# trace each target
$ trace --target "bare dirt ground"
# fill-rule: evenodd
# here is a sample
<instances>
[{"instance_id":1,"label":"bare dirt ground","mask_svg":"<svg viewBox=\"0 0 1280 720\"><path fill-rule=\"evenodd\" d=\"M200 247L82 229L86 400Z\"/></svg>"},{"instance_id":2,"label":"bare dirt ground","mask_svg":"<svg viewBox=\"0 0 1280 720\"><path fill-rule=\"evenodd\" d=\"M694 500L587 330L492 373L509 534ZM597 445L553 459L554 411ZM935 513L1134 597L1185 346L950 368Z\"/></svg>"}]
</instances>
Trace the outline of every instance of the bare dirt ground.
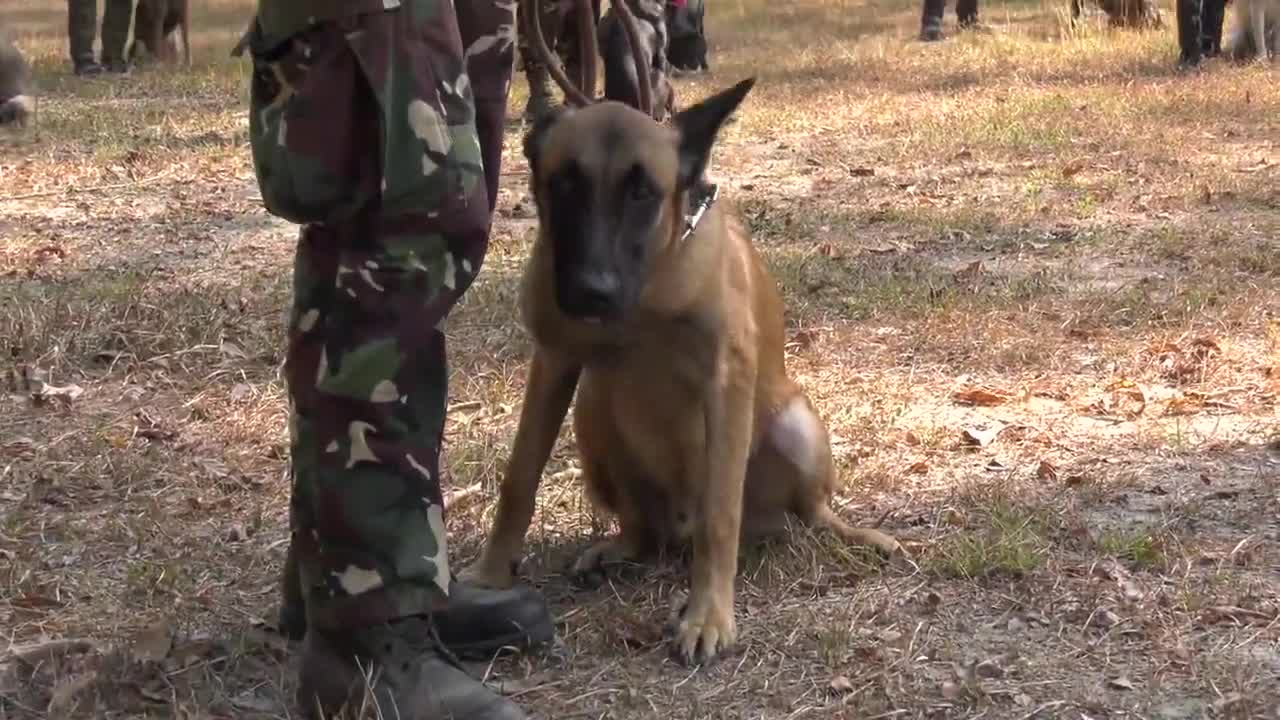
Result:
<instances>
[{"instance_id":1,"label":"bare dirt ground","mask_svg":"<svg viewBox=\"0 0 1280 720\"><path fill-rule=\"evenodd\" d=\"M879 519L913 549L916 567L880 568L828 538L803 533L744 550L738 589L741 644L715 666L693 670L669 661L660 630L686 578L679 563L624 572L595 590L575 587L563 566L609 526L590 512L574 480L572 438L567 427L545 481L523 573L549 596L560 624L557 647L475 667L539 718L1280 718L1280 453L1276 399L1280 383L1280 76L1276 67L1211 62L1202 72L1177 73L1174 31L1109 32L1096 17L1074 34L1062 22L1067 3L1006 2L982 6L989 29L926 45L914 41L920 7L904 0L711 2L712 75L677 82L684 103L754 73L761 80L716 154L713 170L753 231L788 299L790 365L835 432L842 477L841 512L863 523ZM66 57L64 2L7 3L0 17L35 64L41 88L35 128L0 134L0 337L4 352L0 420L0 631L0 718L69 717L281 718L294 716L290 649L267 628L287 534L286 411L279 374L294 230L261 210L246 144L246 65L226 56L251 10L248 0L193 2L196 65L185 71L143 66L127 78L74 79ZM526 91L517 75L492 255L450 324L453 405L447 439L452 557L459 567L476 554L516 422L528 344L513 318L515 278L532 229L518 116Z\"/></svg>"}]
</instances>

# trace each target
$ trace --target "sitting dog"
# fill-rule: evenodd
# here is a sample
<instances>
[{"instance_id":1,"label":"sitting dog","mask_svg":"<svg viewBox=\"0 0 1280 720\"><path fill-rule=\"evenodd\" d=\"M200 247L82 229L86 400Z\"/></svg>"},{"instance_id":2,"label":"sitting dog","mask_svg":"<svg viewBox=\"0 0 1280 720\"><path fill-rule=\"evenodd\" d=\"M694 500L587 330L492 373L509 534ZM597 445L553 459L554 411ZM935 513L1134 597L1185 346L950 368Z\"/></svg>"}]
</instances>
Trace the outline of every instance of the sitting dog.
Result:
<instances>
[{"instance_id":1,"label":"sitting dog","mask_svg":"<svg viewBox=\"0 0 1280 720\"><path fill-rule=\"evenodd\" d=\"M575 394L574 430L585 486L596 505L618 517L620 535L588 548L574 566L587 572L606 562L643 559L667 548L692 545L690 592L675 629L673 650L687 663L708 661L735 642L734 589L740 541L785 529L787 515L833 531L849 541L893 554L901 550L896 540L876 530L851 527L827 505L836 481L827 428L801 388L788 377L784 360L784 317L780 293L742 225L703 175L720 129L755 84L750 78L674 115L672 126L661 125L644 112L617 102L594 102L584 93L565 92L582 107L562 108L539 119L523 142L540 228L521 280L519 313L535 344L517 430L502 483L495 520L479 558L462 573L462 579L491 587L509 587L518 568L540 478Z\"/></svg>"},{"instance_id":2,"label":"sitting dog","mask_svg":"<svg viewBox=\"0 0 1280 720\"><path fill-rule=\"evenodd\" d=\"M183 47L185 64L189 66L191 62L191 49L189 37L189 13L188 0L138 0L135 12L134 26L135 42L130 44L127 55L130 60L134 59L139 44L152 56L172 63L178 61L174 35L175 29L180 29Z\"/></svg>"},{"instance_id":3,"label":"sitting dog","mask_svg":"<svg viewBox=\"0 0 1280 720\"><path fill-rule=\"evenodd\" d=\"M1238 61L1253 59L1261 61L1280 55L1280 0L1234 0L1236 21L1229 43L1229 57Z\"/></svg>"},{"instance_id":4,"label":"sitting dog","mask_svg":"<svg viewBox=\"0 0 1280 720\"><path fill-rule=\"evenodd\" d=\"M6 31L0 27L0 125L12 124L21 127L25 126L34 105L30 92L32 78L29 64Z\"/></svg>"},{"instance_id":5,"label":"sitting dog","mask_svg":"<svg viewBox=\"0 0 1280 720\"><path fill-rule=\"evenodd\" d=\"M635 25L641 45L640 55L644 60L653 94L652 101L654 119L660 122L674 112L674 89L669 81L670 67L667 57L668 39L665 13L662 0L626 0L637 21ZM598 28L598 40L604 67L604 97L635 107L640 107L640 82L632 48L629 43L625 27L615 9L611 7L601 18Z\"/></svg>"}]
</instances>

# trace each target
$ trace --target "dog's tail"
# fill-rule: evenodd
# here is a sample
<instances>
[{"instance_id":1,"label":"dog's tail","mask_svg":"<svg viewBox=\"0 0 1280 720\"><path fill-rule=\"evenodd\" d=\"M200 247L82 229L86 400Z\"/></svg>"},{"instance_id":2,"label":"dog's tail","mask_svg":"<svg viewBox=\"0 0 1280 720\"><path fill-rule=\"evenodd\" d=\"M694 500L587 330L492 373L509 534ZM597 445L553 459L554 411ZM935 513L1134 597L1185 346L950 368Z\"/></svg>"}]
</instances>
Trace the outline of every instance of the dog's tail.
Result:
<instances>
[{"instance_id":1,"label":"dog's tail","mask_svg":"<svg viewBox=\"0 0 1280 720\"><path fill-rule=\"evenodd\" d=\"M828 506L823 502L814 511L810 521L812 526L828 529L850 544L871 548L891 558L905 554L905 550L895 538L877 529L851 526Z\"/></svg>"}]
</instances>

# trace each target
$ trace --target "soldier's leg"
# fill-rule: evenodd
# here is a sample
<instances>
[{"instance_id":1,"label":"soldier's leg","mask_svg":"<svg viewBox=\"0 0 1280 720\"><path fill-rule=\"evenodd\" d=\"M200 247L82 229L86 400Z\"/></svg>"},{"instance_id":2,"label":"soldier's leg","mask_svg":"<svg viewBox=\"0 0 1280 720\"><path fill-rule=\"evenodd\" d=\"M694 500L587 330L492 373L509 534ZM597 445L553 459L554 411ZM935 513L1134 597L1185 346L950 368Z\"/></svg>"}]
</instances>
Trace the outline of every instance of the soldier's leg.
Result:
<instances>
[{"instance_id":1,"label":"soldier's leg","mask_svg":"<svg viewBox=\"0 0 1280 720\"><path fill-rule=\"evenodd\" d=\"M956 9L957 19L959 27L964 28L973 27L978 24L978 0L957 0Z\"/></svg>"},{"instance_id":2,"label":"soldier's leg","mask_svg":"<svg viewBox=\"0 0 1280 720\"><path fill-rule=\"evenodd\" d=\"M531 91L524 112L525 122L531 122L551 108L554 103L554 90L549 72L533 50L524 15L530 3L535 4L538 8L542 22L541 26L544 38L553 49L561 29L561 17L558 0L519 0L517 11L517 27L516 31L520 63Z\"/></svg>"},{"instance_id":3,"label":"soldier's leg","mask_svg":"<svg viewBox=\"0 0 1280 720\"><path fill-rule=\"evenodd\" d=\"M564 74L573 82L579 82L582 75L582 50L577 19L577 5L581 0L573 0L572 5L564 11L556 41L556 50L564 64ZM588 30L594 33L600 22L600 5L599 0L591 0L591 16L596 21Z\"/></svg>"},{"instance_id":4,"label":"soldier's leg","mask_svg":"<svg viewBox=\"0 0 1280 720\"><path fill-rule=\"evenodd\" d=\"M447 391L443 321L477 272L486 252L490 207L475 122L475 109L452 3L420 0L411 7L367 15L349 22L321 24L284 48L253 47L255 70L249 118L255 165L267 207L305 225L298 244L286 374L290 397L292 450L291 553L308 625L300 670L299 699L304 711L330 714L369 683L381 707L395 707L402 718L520 718L519 708L488 691L446 660L434 626L451 617L454 638L492 641L494 629L512 619L497 611L514 607L550 628L550 618L535 598L468 590L450 597L451 581L438 468ZM371 665L376 681L363 680Z\"/></svg>"},{"instance_id":5,"label":"soldier's leg","mask_svg":"<svg viewBox=\"0 0 1280 720\"><path fill-rule=\"evenodd\" d=\"M518 30L515 25L515 15L507 3L496 0L473 0L469 2L457 4L458 22L463 48L485 47L483 51L467 53L467 72L474 95L476 129L483 159L485 181L491 211L496 203L502 156L505 115L514 65L514 41Z\"/></svg>"},{"instance_id":6,"label":"soldier's leg","mask_svg":"<svg viewBox=\"0 0 1280 720\"><path fill-rule=\"evenodd\" d=\"M102 22L102 62L110 72L125 72L129 69L125 56L126 46L133 17L134 0L106 0Z\"/></svg>"},{"instance_id":7,"label":"soldier's leg","mask_svg":"<svg viewBox=\"0 0 1280 720\"><path fill-rule=\"evenodd\" d=\"M937 41L943 39L943 18L945 7L945 0L923 0L922 5L921 28L919 39L923 41Z\"/></svg>"},{"instance_id":8,"label":"soldier's leg","mask_svg":"<svg viewBox=\"0 0 1280 720\"><path fill-rule=\"evenodd\" d=\"M74 71L78 75L92 75L100 73L102 69L95 60L94 51L94 43L97 33L97 21L96 0L68 0L68 31L69 49Z\"/></svg>"},{"instance_id":9,"label":"soldier's leg","mask_svg":"<svg viewBox=\"0 0 1280 720\"><path fill-rule=\"evenodd\" d=\"M1198 64L1202 57L1202 49L1200 41L1202 26L1202 0L1175 0L1176 19L1180 51L1179 64L1186 66L1193 66Z\"/></svg>"},{"instance_id":10,"label":"soldier's leg","mask_svg":"<svg viewBox=\"0 0 1280 720\"><path fill-rule=\"evenodd\" d=\"M1225 5L1224 0L1202 0L1201 49L1205 56L1213 57L1221 54L1221 44L1225 12Z\"/></svg>"}]
</instances>

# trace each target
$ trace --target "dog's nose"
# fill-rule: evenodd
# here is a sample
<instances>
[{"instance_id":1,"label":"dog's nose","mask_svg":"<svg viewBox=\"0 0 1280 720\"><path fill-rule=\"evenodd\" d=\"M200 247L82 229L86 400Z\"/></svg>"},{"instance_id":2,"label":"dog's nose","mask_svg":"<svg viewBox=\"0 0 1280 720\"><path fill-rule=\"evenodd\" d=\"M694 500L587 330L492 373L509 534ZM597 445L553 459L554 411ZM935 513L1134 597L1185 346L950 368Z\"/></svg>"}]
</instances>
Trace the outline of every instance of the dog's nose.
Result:
<instances>
[{"instance_id":1,"label":"dog's nose","mask_svg":"<svg viewBox=\"0 0 1280 720\"><path fill-rule=\"evenodd\" d=\"M616 272L604 271L587 271L578 275L575 284L575 309L582 315L598 315L606 313L615 304L620 287L620 279Z\"/></svg>"}]
</instances>

